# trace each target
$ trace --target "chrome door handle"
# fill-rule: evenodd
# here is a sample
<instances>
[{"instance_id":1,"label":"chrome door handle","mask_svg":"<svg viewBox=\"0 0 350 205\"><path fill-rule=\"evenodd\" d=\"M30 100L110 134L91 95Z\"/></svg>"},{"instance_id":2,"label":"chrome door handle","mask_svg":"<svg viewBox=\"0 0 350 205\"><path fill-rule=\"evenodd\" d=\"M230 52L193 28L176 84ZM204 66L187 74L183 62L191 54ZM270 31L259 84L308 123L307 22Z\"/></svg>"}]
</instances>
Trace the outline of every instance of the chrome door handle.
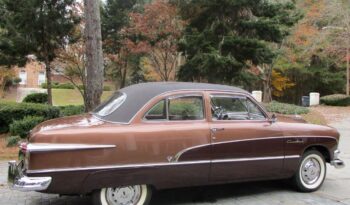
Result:
<instances>
[{"instance_id":1,"label":"chrome door handle","mask_svg":"<svg viewBox=\"0 0 350 205\"><path fill-rule=\"evenodd\" d=\"M288 142L286 143L293 144L299 144L304 143L303 139L291 139L286 141Z\"/></svg>"},{"instance_id":2,"label":"chrome door handle","mask_svg":"<svg viewBox=\"0 0 350 205\"><path fill-rule=\"evenodd\" d=\"M214 134L214 132L223 131L226 129L224 128L211 128L211 130Z\"/></svg>"}]
</instances>

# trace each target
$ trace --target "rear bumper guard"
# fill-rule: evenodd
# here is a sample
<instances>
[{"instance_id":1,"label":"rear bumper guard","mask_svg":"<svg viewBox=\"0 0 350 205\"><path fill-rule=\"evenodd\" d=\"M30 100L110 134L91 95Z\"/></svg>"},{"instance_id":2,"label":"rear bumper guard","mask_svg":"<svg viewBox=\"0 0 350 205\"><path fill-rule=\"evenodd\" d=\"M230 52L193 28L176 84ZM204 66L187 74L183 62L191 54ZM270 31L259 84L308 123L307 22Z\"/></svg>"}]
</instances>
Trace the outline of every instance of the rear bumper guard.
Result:
<instances>
[{"instance_id":1,"label":"rear bumper guard","mask_svg":"<svg viewBox=\"0 0 350 205\"><path fill-rule=\"evenodd\" d=\"M49 186L51 182L52 178L50 177L28 177L24 175L23 170L23 161L22 161L17 164L16 161L11 161L9 162L8 163L8 184L11 189L25 192L28 191L41 191L46 190Z\"/></svg>"}]
</instances>

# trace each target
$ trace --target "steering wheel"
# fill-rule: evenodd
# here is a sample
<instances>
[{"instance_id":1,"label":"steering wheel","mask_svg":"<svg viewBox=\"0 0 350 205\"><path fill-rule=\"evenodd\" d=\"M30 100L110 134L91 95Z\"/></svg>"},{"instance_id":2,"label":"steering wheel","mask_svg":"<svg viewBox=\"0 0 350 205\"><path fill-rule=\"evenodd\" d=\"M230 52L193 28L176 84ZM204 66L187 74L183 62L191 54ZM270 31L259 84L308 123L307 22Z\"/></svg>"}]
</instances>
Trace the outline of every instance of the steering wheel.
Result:
<instances>
[{"instance_id":1,"label":"steering wheel","mask_svg":"<svg viewBox=\"0 0 350 205\"><path fill-rule=\"evenodd\" d=\"M215 116L218 120L222 120L225 116L225 109L221 106L212 106L213 111Z\"/></svg>"}]
</instances>

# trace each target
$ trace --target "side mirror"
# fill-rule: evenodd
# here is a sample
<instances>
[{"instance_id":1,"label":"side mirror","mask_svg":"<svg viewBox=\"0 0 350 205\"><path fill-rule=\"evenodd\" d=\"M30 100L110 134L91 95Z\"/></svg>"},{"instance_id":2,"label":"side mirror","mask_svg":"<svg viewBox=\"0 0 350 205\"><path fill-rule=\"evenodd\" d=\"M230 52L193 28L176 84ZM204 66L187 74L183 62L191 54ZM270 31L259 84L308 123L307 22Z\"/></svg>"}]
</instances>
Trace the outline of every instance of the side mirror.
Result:
<instances>
[{"instance_id":1,"label":"side mirror","mask_svg":"<svg viewBox=\"0 0 350 205\"><path fill-rule=\"evenodd\" d=\"M275 114L272 114L271 118L269 120L270 123L275 123L277 120L277 118Z\"/></svg>"}]
</instances>

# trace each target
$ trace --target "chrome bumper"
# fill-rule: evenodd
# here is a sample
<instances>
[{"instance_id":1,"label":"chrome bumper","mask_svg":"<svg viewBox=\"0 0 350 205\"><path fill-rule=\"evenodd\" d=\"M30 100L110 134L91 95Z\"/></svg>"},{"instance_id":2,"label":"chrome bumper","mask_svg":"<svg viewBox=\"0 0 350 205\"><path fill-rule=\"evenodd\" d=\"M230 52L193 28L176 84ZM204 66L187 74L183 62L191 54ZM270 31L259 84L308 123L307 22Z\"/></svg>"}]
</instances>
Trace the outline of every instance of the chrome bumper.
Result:
<instances>
[{"instance_id":1,"label":"chrome bumper","mask_svg":"<svg viewBox=\"0 0 350 205\"><path fill-rule=\"evenodd\" d=\"M9 164L8 171L8 184L11 189L21 191L42 191L47 189L51 182L52 178L50 177L28 177L23 174L23 161L21 161L18 165L15 161L11 161L7 163Z\"/></svg>"},{"instance_id":2,"label":"chrome bumper","mask_svg":"<svg viewBox=\"0 0 350 205\"><path fill-rule=\"evenodd\" d=\"M339 156L340 152L339 150L335 150L334 152L333 159L330 164L336 168L343 168L345 167L345 163L341 160L340 160L338 156Z\"/></svg>"}]
</instances>

